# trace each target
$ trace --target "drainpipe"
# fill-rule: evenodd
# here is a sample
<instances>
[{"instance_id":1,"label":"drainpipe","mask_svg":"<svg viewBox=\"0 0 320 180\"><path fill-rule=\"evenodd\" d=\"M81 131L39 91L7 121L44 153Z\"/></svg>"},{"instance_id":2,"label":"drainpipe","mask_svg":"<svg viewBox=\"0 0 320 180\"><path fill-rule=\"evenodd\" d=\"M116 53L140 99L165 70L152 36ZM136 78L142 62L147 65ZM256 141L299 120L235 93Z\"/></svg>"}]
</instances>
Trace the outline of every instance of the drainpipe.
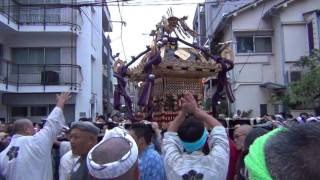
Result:
<instances>
[{"instance_id":1,"label":"drainpipe","mask_svg":"<svg viewBox=\"0 0 320 180\"><path fill-rule=\"evenodd\" d=\"M280 22L279 25L280 27L279 28L281 32L279 33L280 35L280 40L281 52L280 56L281 68L281 73L283 77L283 82L282 82L286 87L288 84L287 80L286 82L285 73L285 54L284 43L284 39L283 24L282 26L281 21L278 22Z\"/></svg>"},{"instance_id":2,"label":"drainpipe","mask_svg":"<svg viewBox=\"0 0 320 180\"><path fill-rule=\"evenodd\" d=\"M236 84L235 73L235 68L233 68L231 72L232 80L231 87L233 91L234 93L235 91L239 86L239 84ZM236 42L233 31L232 25L232 21L231 20L230 30L231 36L231 40L234 42ZM233 53L234 65L236 60L235 56L236 54L236 49L234 44L231 44ZM235 102L230 105L231 110L230 114L232 115L232 112L236 112L236 107L235 103L237 102Z\"/></svg>"},{"instance_id":3,"label":"drainpipe","mask_svg":"<svg viewBox=\"0 0 320 180\"><path fill-rule=\"evenodd\" d=\"M280 35L280 40L281 52L280 57L281 61L280 59L281 65L281 74L283 78L282 82L287 88L288 84L288 81L286 80L285 73L285 59L286 55L285 57L284 41L284 36L283 25L282 25L280 17L279 18L279 26L280 26L279 28L281 32L279 33ZM280 108L278 107L279 112L284 111L286 108L283 102L281 102Z\"/></svg>"}]
</instances>

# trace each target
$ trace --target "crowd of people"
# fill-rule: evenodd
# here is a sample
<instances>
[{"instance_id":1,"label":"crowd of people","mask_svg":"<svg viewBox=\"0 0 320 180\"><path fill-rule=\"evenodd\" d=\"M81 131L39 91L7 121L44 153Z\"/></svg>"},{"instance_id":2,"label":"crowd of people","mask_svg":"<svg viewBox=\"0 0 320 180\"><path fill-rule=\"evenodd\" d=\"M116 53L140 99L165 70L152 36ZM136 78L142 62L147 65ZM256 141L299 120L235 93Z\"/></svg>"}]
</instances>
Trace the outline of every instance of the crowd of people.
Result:
<instances>
[{"instance_id":1,"label":"crowd of people","mask_svg":"<svg viewBox=\"0 0 320 180\"><path fill-rule=\"evenodd\" d=\"M320 119L303 114L296 118L283 115L267 116L263 118L265 122L253 125L244 124L237 126L231 130L227 127L224 120L214 118L199 107L192 94L187 92L181 99L181 109L176 117L169 125L168 129L160 129L156 122L142 121L130 123L130 121L122 122L120 116L116 116L112 119L107 119L103 116L99 116L93 121L83 118L66 127L63 111L64 104L70 99L70 93L62 93L57 96L57 104L43 124L37 125L26 119L19 119L10 124L0 124L1 151L0 156L0 179L15 180L49 180L53 179L68 180L114 179L119 180L241 180L315 180L320 179L320 172L317 164L320 160L318 153L320 149Z\"/></svg>"}]
</instances>

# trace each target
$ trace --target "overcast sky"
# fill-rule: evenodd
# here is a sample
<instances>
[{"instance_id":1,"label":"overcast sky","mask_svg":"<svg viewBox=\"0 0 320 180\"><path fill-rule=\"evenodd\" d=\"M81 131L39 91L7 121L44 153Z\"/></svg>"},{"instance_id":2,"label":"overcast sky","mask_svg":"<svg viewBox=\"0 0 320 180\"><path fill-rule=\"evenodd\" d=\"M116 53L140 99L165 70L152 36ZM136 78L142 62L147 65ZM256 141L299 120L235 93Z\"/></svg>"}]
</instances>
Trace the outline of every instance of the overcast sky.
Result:
<instances>
[{"instance_id":1,"label":"overcast sky","mask_svg":"<svg viewBox=\"0 0 320 180\"><path fill-rule=\"evenodd\" d=\"M180 17L184 16L188 16L187 24L192 28L192 23L196 8L196 3L203 2L202 0L139 0L135 0L144 3L153 4L157 3L158 4L176 4L180 3L184 5L159 5L145 6L147 5L137 6L120 6L122 17L126 24L123 28L123 34L122 36L124 48L125 53L123 53L121 42L121 23L113 23L113 32L109 33L112 42L111 43L113 54L120 53L120 58L124 60L126 54L126 58L128 62L131 60L130 56L135 56L146 49L146 45L149 45L152 39L147 35L154 29L156 24L161 21L162 16L167 15L167 11L169 7L171 7L175 16ZM119 11L117 6L109 6L112 21L120 21ZM189 42L192 41L190 38Z\"/></svg>"}]
</instances>

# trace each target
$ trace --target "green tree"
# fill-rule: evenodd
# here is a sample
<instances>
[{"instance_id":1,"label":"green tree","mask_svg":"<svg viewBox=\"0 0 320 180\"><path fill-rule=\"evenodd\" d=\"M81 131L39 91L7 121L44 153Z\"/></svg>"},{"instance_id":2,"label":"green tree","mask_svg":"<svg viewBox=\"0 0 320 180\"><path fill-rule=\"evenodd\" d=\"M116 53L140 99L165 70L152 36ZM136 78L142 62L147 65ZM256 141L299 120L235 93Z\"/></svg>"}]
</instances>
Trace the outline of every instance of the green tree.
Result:
<instances>
[{"instance_id":1,"label":"green tree","mask_svg":"<svg viewBox=\"0 0 320 180\"><path fill-rule=\"evenodd\" d=\"M298 66L302 68L302 72L305 72L300 80L289 84L286 94L283 99L285 103L286 104L290 107L294 108L300 106L298 107L309 108L313 108L316 102L320 95L320 51L318 50L314 50L311 54L310 56L304 56L300 58L300 59L296 64L296 66Z\"/></svg>"}]
</instances>

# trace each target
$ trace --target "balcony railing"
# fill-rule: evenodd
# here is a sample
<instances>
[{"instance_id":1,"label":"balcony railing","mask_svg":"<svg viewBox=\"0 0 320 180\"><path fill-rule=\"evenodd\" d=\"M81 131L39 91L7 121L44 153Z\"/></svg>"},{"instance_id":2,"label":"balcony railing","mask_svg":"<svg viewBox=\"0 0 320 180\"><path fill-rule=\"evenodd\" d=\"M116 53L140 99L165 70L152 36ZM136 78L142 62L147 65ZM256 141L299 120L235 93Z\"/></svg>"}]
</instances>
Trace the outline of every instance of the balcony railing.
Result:
<instances>
[{"instance_id":1,"label":"balcony railing","mask_svg":"<svg viewBox=\"0 0 320 180\"><path fill-rule=\"evenodd\" d=\"M69 25L74 27L80 30L80 26L76 24L77 20L76 12L77 11L69 7L61 7L53 8L46 6L29 6L22 4L15 0L0 0L0 14L1 14L8 18L8 24L10 20L19 25L43 25L44 27L47 25Z\"/></svg>"},{"instance_id":2,"label":"balcony railing","mask_svg":"<svg viewBox=\"0 0 320 180\"><path fill-rule=\"evenodd\" d=\"M16 64L7 60L0 59L0 83L6 84L8 89L8 85L14 85L18 87L21 86L39 85L42 86L50 86L54 85L61 86L69 86L73 89L71 90L75 90L81 85L77 77L81 74L81 68L79 65L67 64Z\"/></svg>"}]
</instances>

